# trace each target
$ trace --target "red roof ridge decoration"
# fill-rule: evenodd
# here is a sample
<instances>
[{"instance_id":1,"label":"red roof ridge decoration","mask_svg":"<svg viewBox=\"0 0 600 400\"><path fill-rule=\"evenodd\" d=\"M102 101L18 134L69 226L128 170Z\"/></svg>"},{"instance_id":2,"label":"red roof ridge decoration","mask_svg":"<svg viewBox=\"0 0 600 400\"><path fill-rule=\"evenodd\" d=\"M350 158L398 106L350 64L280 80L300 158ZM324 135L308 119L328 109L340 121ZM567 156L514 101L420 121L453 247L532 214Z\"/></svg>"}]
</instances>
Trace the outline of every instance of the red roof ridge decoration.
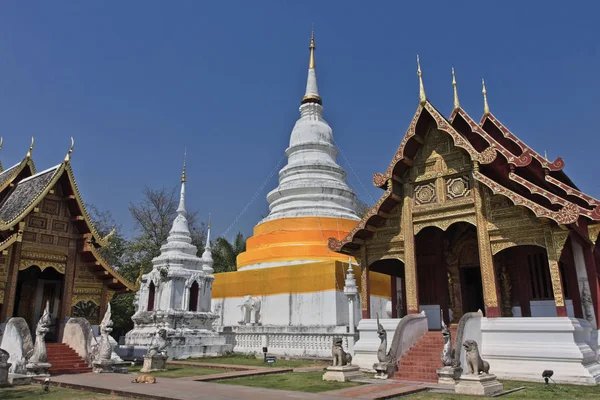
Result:
<instances>
[{"instance_id":1,"label":"red roof ridge decoration","mask_svg":"<svg viewBox=\"0 0 600 400\"><path fill-rule=\"evenodd\" d=\"M531 210L538 218L547 218L553 220L560 225L567 225L575 223L579 218L579 207L573 203L569 203L563 207L558 211L553 211L522 196L505 187L478 171L473 171L473 177L486 186L495 194L500 194L511 200L516 206L523 206Z\"/></svg>"},{"instance_id":2,"label":"red roof ridge decoration","mask_svg":"<svg viewBox=\"0 0 600 400\"><path fill-rule=\"evenodd\" d=\"M589 210L575 204L540 187L520 176L510 171L509 176L511 180L516 182L528 189L530 193L540 195L548 199L553 204L557 204L565 207L572 204L578 209L580 214L595 221L600 221L600 204L593 210Z\"/></svg>"},{"instance_id":3,"label":"red roof ridge decoration","mask_svg":"<svg viewBox=\"0 0 600 400\"><path fill-rule=\"evenodd\" d=\"M560 188L562 190L567 194L578 198L587 202L591 206L595 207L600 206L600 200L599 200L580 191L561 182L557 179L549 175L545 175L545 180Z\"/></svg>"},{"instance_id":4,"label":"red roof ridge decoration","mask_svg":"<svg viewBox=\"0 0 600 400\"><path fill-rule=\"evenodd\" d=\"M564 168L565 164L564 160L559 156L555 161L551 162L528 146L523 142L505 126L490 112L490 113L482 117L479 124L482 127L486 119L496 126L502 133L504 137L512 141L520 147L523 153L522 154L528 153L530 157L535 158L542 166L542 167L551 171L560 171Z\"/></svg>"},{"instance_id":5,"label":"red roof ridge decoration","mask_svg":"<svg viewBox=\"0 0 600 400\"><path fill-rule=\"evenodd\" d=\"M529 165L533 159L529 152L523 152L521 155L517 156L497 141L489 134L472 118L461 107L453 112L451 119L452 123L457 115L464 119L467 123L472 131L483 137L483 139L487 141L491 147L493 147L506 159L508 163L517 167L524 167Z\"/></svg>"}]
</instances>

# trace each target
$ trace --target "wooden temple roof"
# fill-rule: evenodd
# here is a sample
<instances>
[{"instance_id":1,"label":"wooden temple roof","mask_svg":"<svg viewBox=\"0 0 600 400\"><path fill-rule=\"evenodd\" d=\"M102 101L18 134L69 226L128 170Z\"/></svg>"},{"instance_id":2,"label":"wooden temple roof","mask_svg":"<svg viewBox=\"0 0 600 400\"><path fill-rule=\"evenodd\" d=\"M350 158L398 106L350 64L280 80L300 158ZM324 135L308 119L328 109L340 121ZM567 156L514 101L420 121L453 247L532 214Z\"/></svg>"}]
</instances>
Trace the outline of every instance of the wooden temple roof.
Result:
<instances>
[{"instance_id":1,"label":"wooden temple roof","mask_svg":"<svg viewBox=\"0 0 600 400\"><path fill-rule=\"evenodd\" d=\"M15 226L26 218L41 202L46 195L58 184L62 184L68 199L68 208L74 217L73 222L86 240L82 252L84 257L94 263L96 269L100 269L107 278L112 279L108 286L117 291L136 291L136 287L119 274L102 256L99 248L109 245L107 237L100 236L87 212L75 179L68 155L62 163L37 174L31 160L31 149L26 158L20 163L0 173L0 227L0 231L5 233L5 238L0 244L0 251L4 250L18 240L19 232L12 233Z\"/></svg>"},{"instance_id":2,"label":"wooden temple roof","mask_svg":"<svg viewBox=\"0 0 600 400\"><path fill-rule=\"evenodd\" d=\"M479 167L472 171L473 178L486 186L495 194L499 194L508 198L516 205L525 207L532 211L537 217L550 219L557 224L571 228L581 222L586 226L600 221L600 201L579 191L563 170L565 163L560 157L551 162L530 148L502 124L498 119L488 112L476 123L458 104L448 120L442 116L429 101L425 100L421 102L386 172L374 175L373 183L385 191L381 198L363 217L352 231L341 241L331 237L328 244L331 250L344 253L351 253L359 249L364 240L371 237L388 213L402 201L401 188L405 174L413 165L413 160L424 143L427 130L434 122L437 129L446 133L452 138L454 145L466 151L474 162L478 163ZM400 185L393 185L392 180Z\"/></svg>"}]
</instances>

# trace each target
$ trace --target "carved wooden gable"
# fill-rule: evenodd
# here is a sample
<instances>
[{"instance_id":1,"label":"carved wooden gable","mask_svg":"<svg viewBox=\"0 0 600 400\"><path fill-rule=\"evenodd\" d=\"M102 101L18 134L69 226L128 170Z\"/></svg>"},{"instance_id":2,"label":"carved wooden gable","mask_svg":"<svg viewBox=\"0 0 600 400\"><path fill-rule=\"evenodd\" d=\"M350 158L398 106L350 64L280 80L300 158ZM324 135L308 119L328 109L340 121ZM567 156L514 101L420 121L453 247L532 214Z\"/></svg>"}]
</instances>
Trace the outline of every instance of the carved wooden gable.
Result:
<instances>
[{"instance_id":1,"label":"carved wooden gable","mask_svg":"<svg viewBox=\"0 0 600 400\"><path fill-rule=\"evenodd\" d=\"M451 137L445 133L438 130L432 125L425 137L425 141L414 160L414 166L408 172L409 181L414 182L413 193L415 205L426 205L446 202L471 196L471 179L469 173L471 169L471 162L467 153L454 145Z\"/></svg>"}]
</instances>

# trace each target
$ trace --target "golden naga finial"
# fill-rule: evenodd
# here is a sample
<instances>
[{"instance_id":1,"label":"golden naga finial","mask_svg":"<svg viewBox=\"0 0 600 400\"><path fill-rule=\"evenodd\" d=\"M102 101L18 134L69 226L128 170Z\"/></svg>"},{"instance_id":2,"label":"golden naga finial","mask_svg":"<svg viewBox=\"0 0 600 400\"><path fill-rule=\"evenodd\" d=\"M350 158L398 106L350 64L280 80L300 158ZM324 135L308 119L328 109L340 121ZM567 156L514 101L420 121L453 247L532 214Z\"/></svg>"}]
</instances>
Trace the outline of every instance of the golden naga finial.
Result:
<instances>
[{"instance_id":1,"label":"golden naga finial","mask_svg":"<svg viewBox=\"0 0 600 400\"><path fill-rule=\"evenodd\" d=\"M32 136L31 140L31 144L26 156L27 158L31 158L33 149L34 147L34 137Z\"/></svg>"},{"instance_id":2,"label":"golden naga finial","mask_svg":"<svg viewBox=\"0 0 600 400\"><path fill-rule=\"evenodd\" d=\"M417 74L419 78L419 100L421 105L425 105L426 101L427 101L426 97L422 78L422 74L420 64L420 60L418 54L417 56L417 63L418 67Z\"/></svg>"},{"instance_id":3,"label":"golden naga finial","mask_svg":"<svg viewBox=\"0 0 600 400\"><path fill-rule=\"evenodd\" d=\"M181 181L182 183L186 182L186 156L187 150L185 147L184 152L184 157L183 168L182 172Z\"/></svg>"},{"instance_id":4,"label":"golden naga finial","mask_svg":"<svg viewBox=\"0 0 600 400\"><path fill-rule=\"evenodd\" d=\"M311 36L310 44L309 46L310 52L309 69L314 69L315 67L315 55L314 57L315 50L314 29L314 24L313 26Z\"/></svg>"},{"instance_id":5,"label":"golden naga finial","mask_svg":"<svg viewBox=\"0 0 600 400\"><path fill-rule=\"evenodd\" d=\"M110 242L111 238L113 237L116 232L116 228L114 228L102 239L108 242Z\"/></svg>"},{"instance_id":6,"label":"golden naga finial","mask_svg":"<svg viewBox=\"0 0 600 400\"><path fill-rule=\"evenodd\" d=\"M454 68L452 66L452 83L454 94L454 111L460 109L460 105L458 95L457 88L457 84L455 76Z\"/></svg>"},{"instance_id":7,"label":"golden naga finial","mask_svg":"<svg viewBox=\"0 0 600 400\"><path fill-rule=\"evenodd\" d=\"M487 96L487 92L484 79L482 79L482 92L484 100L484 115L486 115L490 114L489 104L488 103Z\"/></svg>"},{"instance_id":8,"label":"golden naga finial","mask_svg":"<svg viewBox=\"0 0 600 400\"><path fill-rule=\"evenodd\" d=\"M69 150L66 156L65 157L64 161L65 163L69 163L71 159L71 155L73 151L74 147L74 140L72 136L71 138L71 145Z\"/></svg>"}]
</instances>

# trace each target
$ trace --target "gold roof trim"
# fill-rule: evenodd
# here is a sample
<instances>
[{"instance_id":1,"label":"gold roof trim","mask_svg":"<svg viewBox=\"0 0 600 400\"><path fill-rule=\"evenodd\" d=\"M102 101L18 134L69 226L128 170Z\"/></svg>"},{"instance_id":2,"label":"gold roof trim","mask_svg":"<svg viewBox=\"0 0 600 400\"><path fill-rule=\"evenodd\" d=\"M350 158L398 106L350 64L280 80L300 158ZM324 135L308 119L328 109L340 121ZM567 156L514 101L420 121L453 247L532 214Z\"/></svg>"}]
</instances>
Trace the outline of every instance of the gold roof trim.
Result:
<instances>
[{"instance_id":1,"label":"gold roof trim","mask_svg":"<svg viewBox=\"0 0 600 400\"><path fill-rule=\"evenodd\" d=\"M0 244L0 252L5 250L6 249L10 246L17 241L18 237L18 233L14 233L2 242Z\"/></svg>"}]
</instances>

